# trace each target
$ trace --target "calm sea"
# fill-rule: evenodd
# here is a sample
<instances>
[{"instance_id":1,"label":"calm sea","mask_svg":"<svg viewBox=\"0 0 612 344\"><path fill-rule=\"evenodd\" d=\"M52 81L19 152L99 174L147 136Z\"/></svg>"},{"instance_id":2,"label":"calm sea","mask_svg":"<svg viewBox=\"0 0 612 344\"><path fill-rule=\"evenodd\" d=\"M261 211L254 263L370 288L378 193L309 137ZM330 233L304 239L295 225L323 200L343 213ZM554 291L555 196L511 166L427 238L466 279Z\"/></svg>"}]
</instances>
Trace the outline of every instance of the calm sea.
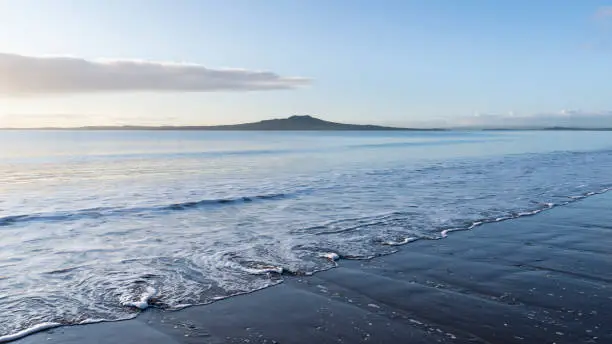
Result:
<instances>
[{"instance_id":1,"label":"calm sea","mask_svg":"<svg viewBox=\"0 0 612 344\"><path fill-rule=\"evenodd\" d=\"M608 190L612 185L612 135L608 132L200 132L91 131L0 131L0 337L6 339L48 326L130 318L148 306L172 309L206 303L280 283L284 275L306 275L341 264L343 259L367 258L394 252L400 245L421 239L440 239L451 231L471 228L484 222L499 221L532 214Z\"/></svg>"}]
</instances>

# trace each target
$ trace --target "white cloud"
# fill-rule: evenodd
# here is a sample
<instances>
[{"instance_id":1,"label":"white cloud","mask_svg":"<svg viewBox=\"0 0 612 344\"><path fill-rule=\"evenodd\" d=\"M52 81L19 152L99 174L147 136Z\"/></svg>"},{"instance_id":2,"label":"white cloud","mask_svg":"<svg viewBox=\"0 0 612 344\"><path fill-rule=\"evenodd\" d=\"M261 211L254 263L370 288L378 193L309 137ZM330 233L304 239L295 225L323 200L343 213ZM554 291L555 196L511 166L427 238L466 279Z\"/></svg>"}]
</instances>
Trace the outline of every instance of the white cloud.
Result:
<instances>
[{"instance_id":1,"label":"white cloud","mask_svg":"<svg viewBox=\"0 0 612 344\"><path fill-rule=\"evenodd\" d=\"M89 60L71 57L37 57L0 53L0 94L11 95L63 94L70 93L150 91L159 92L203 92L226 91L247 91L291 89L309 84L310 79L298 77L283 77L271 72L253 71L241 69L210 69L201 65L165 62L158 62L127 60Z\"/></svg>"}]
</instances>

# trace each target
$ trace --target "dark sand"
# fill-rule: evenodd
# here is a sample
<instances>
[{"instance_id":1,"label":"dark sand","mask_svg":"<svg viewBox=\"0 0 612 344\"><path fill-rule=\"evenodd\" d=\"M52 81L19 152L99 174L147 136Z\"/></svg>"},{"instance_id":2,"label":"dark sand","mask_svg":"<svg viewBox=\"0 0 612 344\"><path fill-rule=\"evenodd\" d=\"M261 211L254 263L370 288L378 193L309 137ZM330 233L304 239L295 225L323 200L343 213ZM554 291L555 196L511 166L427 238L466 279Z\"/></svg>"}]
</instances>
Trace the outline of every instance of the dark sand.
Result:
<instances>
[{"instance_id":1,"label":"dark sand","mask_svg":"<svg viewBox=\"0 0 612 344\"><path fill-rule=\"evenodd\" d=\"M58 328L20 339L20 344L125 343L490 343L612 343L612 193L607 193L529 217L481 226L470 231L452 233L444 240L415 242L400 248L400 253L367 261L340 261L340 267L311 277L287 277L284 284L257 292L175 312L151 309L130 321Z\"/></svg>"}]
</instances>

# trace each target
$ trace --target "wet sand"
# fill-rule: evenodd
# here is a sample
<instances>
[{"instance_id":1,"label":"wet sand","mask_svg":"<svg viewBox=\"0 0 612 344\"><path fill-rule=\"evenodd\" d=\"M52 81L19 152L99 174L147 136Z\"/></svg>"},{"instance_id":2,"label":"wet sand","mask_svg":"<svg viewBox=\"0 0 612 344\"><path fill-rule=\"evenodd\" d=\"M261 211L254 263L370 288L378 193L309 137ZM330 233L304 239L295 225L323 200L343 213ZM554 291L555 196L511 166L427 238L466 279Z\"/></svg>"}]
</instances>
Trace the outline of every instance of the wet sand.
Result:
<instances>
[{"instance_id":1,"label":"wet sand","mask_svg":"<svg viewBox=\"0 0 612 344\"><path fill-rule=\"evenodd\" d=\"M399 248L400 252L368 261L339 261L339 267L310 277L286 277L283 284L250 294L235 297L204 306L192 307L177 312L149 309L134 320L57 328L29 336L16 342L21 344L126 343L434 343L612 343L612 193L596 196L532 216L478 227L470 231L453 232L444 240L415 242Z\"/></svg>"}]
</instances>

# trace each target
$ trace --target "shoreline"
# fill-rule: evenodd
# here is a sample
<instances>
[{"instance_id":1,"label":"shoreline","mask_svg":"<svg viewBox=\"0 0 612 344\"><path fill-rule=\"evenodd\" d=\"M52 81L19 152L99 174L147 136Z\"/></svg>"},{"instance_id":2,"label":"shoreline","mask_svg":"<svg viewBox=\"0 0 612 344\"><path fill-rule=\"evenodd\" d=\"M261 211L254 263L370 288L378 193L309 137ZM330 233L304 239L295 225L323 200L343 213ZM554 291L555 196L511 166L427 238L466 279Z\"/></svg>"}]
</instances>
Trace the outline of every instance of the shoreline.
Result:
<instances>
[{"instance_id":1,"label":"shoreline","mask_svg":"<svg viewBox=\"0 0 612 344\"><path fill-rule=\"evenodd\" d=\"M283 276L284 282L278 285L204 305L170 312L152 308L129 320L88 325L65 326L32 334L14 343L79 343L84 342L115 343L120 332L122 342L172 343L211 342L291 343L330 342L393 342L409 338L415 343L445 342L462 343L526 343L530 342L593 343L612 341L612 331L606 332L604 323L612 321L612 259L606 256L606 231L612 232L605 210L612 204L610 193L590 197L531 216L524 216L507 221L486 223L443 240L421 240L402 247L397 253L364 261L343 260L339 267L307 277ZM300 333L302 338L292 338L290 332ZM567 300L582 297L583 303ZM468 315L469 320L463 319L459 314ZM578 310L581 305L592 309ZM595 263L585 267L584 261Z\"/></svg>"}]
</instances>

